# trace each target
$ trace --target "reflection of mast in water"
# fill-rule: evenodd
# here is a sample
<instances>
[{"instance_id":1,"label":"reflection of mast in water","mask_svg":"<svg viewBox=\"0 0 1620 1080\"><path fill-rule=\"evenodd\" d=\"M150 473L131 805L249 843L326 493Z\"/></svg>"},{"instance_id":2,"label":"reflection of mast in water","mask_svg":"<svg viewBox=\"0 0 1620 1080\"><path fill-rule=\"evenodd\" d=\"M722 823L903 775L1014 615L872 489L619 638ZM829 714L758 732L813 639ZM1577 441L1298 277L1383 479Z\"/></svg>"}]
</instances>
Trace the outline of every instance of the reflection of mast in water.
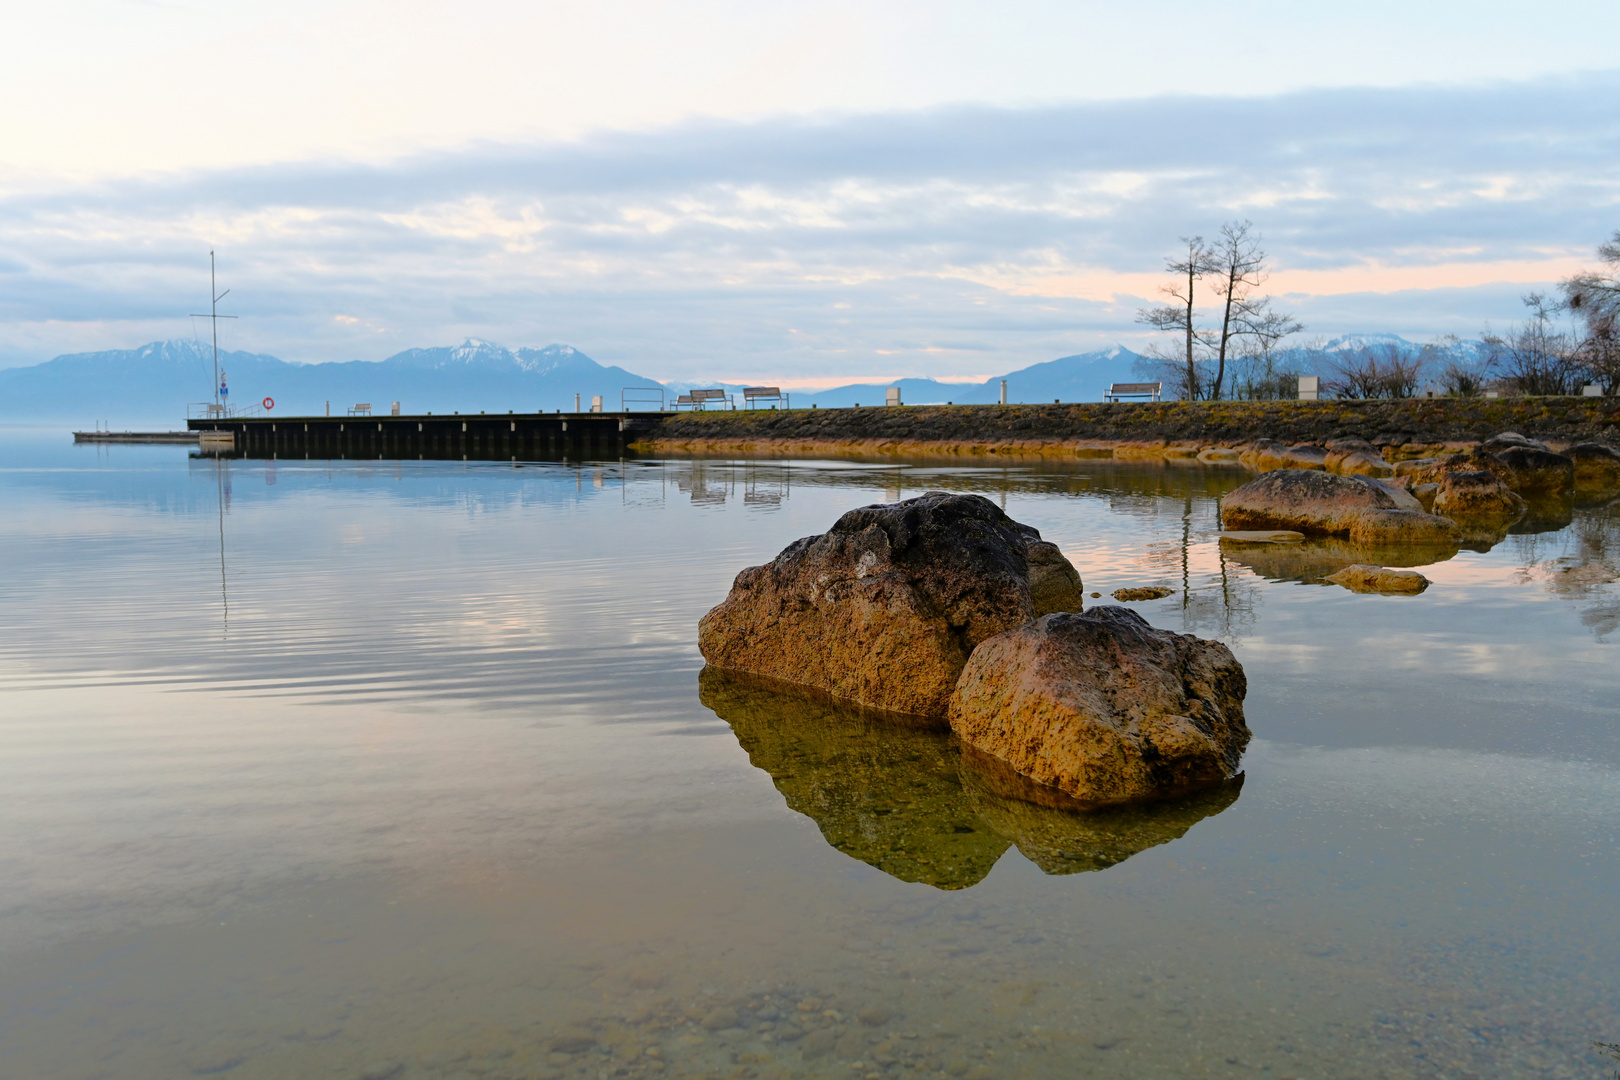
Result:
<instances>
[{"instance_id":1,"label":"reflection of mast in water","mask_svg":"<svg viewBox=\"0 0 1620 1080\"><path fill-rule=\"evenodd\" d=\"M216 455L215 460L218 506L218 528L220 556L223 630L228 631L228 601L225 554L225 536L223 526L224 513L229 500L228 463L224 457Z\"/></svg>"}]
</instances>

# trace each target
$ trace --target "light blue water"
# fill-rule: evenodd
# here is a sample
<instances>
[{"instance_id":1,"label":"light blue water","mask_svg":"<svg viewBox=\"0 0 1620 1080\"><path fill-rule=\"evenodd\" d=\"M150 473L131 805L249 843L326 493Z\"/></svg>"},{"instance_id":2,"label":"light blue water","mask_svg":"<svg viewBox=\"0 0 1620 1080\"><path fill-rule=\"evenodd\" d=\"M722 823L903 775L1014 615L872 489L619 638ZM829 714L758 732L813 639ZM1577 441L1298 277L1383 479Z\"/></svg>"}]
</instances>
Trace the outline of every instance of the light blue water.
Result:
<instances>
[{"instance_id":1,"label":"light blue water","mask_svg":"<svg viewBox=\"0 0 1620 1080\"><path fill-rule=\"evenodd\" d=\"M1075 461L1002 468L817 462L640 461L569 464L218 462L175 447L72 447L61 433L11 433L0 448L0 1077L915 1076L1600 1077L1593 1040L1620 1042L1617 828L1620 824L1620 519L1612 507L1577 510L1572 524L1423 569L1435 584L1419 597L1379 597L1259 575L1216 544L1215 496L1245 479L1238 471ZM1240 796L1109 868L1048 875L1018 849L1031 821L938 771L896 772L879 737L831 718L802 742L762 743L700 703L695 624L737 573L855 506L932 489L978 490L1064 547L1093 591L1162 583L1176 593L1136 607L1154 624L1226 640L1247 669L1252 743ZM896 807L925 860L969 836L992 868L965 888L902 880L835 848L887 843ZM821 805L802 793L846 790L860 776L859 804ZM805 785L764 771L791 753ZM890 792L926 781L927 797L901 806Z\"/></svg>"}]
</instances>

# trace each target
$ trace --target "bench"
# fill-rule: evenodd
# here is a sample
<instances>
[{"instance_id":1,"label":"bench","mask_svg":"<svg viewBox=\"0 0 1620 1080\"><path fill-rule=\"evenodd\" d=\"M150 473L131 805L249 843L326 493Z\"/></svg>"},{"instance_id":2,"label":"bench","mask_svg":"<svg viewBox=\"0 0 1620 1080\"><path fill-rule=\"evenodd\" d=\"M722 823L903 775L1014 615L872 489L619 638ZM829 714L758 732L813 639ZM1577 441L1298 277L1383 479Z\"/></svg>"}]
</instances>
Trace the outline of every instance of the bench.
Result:
<instances>
[{"instance_id":1,"label":"bench","mask_svg":"<svg viewBox=\"0 0 1620 1080\"><path fill-rule=\"evenodd\" d=\"M1118 402L1126 398L1145 400L1157 402L1161 400L1162 383L1158 382L1147 383L1111 383L1104 395L1104 402Z\"/></svg>"},{"instance_id":2,"label":"bench","mask_svg":"<svg viewBox=\"0 0 1620 1080\"><path fill-rule=\"evenodd\" d=\"M755 402L767 400L781 401L783 396L779 387L744 387L743 394L746 407L752 407Z\"/></svg>"},{"instance_id":3,"label":"bench","mask_svg":"<svg viewBox=\"0 0 1620 1080\"><path fill-rule=\"evenodd\" d=\"M368 403L357 403L348 410L348 416L367 416L371 415L371 405Z\"/></svg>"}]
</instances>

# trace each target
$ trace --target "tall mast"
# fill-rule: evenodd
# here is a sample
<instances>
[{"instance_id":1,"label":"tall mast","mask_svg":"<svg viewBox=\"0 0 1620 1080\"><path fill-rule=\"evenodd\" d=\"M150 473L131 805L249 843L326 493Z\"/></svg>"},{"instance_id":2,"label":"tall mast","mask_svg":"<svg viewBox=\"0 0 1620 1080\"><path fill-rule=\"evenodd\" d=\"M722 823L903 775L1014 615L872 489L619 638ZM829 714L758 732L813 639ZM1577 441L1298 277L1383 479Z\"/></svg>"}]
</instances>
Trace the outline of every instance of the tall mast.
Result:
<instances>
[{"instance_id":1,"label":"tall mast","mask_svg":"<svg viewBox=\"0 0 1620 1080\"><path fill-rule=\"evenodd\" d=\"M211 316L213 348L213 383L214 403L217 407L220 403L218 389L219 372L218 367L217 317L217 304L219 297L215 295L217 287L215 272L215 253L211 248L210 255L210 275Z\"/></svg>"},{"instance_id":2,"label":"tall mast","mask_svg":"<svg viewBox=\"0 0 1620 1080\"><path fill-rule=\"evenodd\" d=\"M215 253L211 248L210 255L210 283L211 311L207 316L193 315L193 317L207 317L211 319L212 329L214 375L213 380L213 398L216 412L220 406L217 321L221 318L237 318L233 316L220 316L217 312L217 302L230 292L229 288L223 293L214 294L217 287L215 272Z\"/></svg>"}]
</instances>

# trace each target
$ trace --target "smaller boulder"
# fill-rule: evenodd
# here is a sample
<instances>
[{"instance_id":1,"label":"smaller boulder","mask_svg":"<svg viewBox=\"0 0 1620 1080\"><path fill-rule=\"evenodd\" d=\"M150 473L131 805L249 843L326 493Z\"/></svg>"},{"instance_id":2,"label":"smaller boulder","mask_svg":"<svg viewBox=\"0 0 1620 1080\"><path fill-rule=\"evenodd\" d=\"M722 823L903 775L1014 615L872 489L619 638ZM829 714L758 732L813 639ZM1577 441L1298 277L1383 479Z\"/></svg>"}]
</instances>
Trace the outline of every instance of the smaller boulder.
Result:
<instances>
[{"instance_id":1,"label":"smaller boulder","mask_svg":"<svg viewBox=\"0 0 1620 1080\"><path fill-rule=\"evenodd\" d=\"M1425 513L1435 514L1434 503L1438 493L1439 487L1438 483L1431 482L1413 485L1410 492L1419 502Z\"/></svg>"},{"instance_id":2,"label":"smaller boulder","mask_svg":"<svg viewBox=\"0 0 1620 1080\"><path fill-rule=\"evenodd\" d=\"M1016 772L1091 806L1149 800L1219 785L1235 774L1250 734L1241 711L1247 684L1240 664L1225 645L1154 628L1128 608L1101 607L1085 613L1049 615L984 641L974 650L951 698L949 725L964 744L1004 762Z\"/></svg>"},{"instance_id":3,"label":"smaller boulder","mask_svg":"<svg viewBox=\"0 0 1620 1080\"><path fill-rule=\"evenodd\" d=\"M1515 482L1512 486L1521 493L1559 493L1573 489L1575 485L1575 466L1571 458L1547 450L1524 446L1513 446L1492 455L1506 464L1513 474Z\"/></svg>"},{"instance_id":4,"label":"smaller boulder","mask_svg":"<svg viewBox=\"0 0 1620 1080\"><path fill-rule=\"evenodd\" d=\"M1574 485L1577 492L1583 495L1596 495L1620 491L1620 452L1610 447L1595 443L1582 443L1569 448L1564 454L1574 463Z\"/></svg>"},{"instance_id":5,"label":"smaller boulder","mask_svg":"<svg viewBox=\"0 0 1620 1080\"><path fill-rule=\"evenodd\" d=\"M1322 447L1306 444L1298 444L1285 450L1283 467L1312 470L1326 470L1326 452Z\"/></svg>"},{"instance_id":6,"label":"smaller boulder","mask_svg":"<svg viewBox=\"0 0 1620 1080\"><path fill-rule=\"evenodd\" d=\"M1206 464L1239 464L1241 457L1238 450L1226 448L1205 448L1197 456L1199 461Z\"/></svg>"},{"instance_id":7,"label":"smaller boulder","mask_svg":"<svg viewBox=\"0 0 1620 1080\"><path fill-rule=\"evenodd\" d=\"M1276 440L1267 438L1259 438L1248 448L1240 453L1240 463L1259 472L1267 472L1288 467L1286 460L1288 447Z\"/></svg>"},{"instance_id":8,"label":"smaller boulder","mask_svg":"<svg viewBox=\"0 0 1620 1080\"><path fill-rule=\"evenodd\" d=\"M1401 595L1413 595L1423 592L1431 582L1415 570L1393 569L1372 565L1356 564L1344 568L1324 579L1356 592Z\"/></svg>"},{"instance_id":9,"label":"smaller boulder","mask_svg":"<svg viewBox=\"0 0 1620 1080\"><path fill-rule=\"evenodd\" d=\"M1238 531L1283 529L1313 535L1346 536L1360 543L1418 542L1456 545L1457 527L1448 520L1424 513L1414 496L1368 477L1335 475L1314 470L1285 470L1270 471L1227 494L1220 505L1223 529Z\"/></svg>"},{"instance_id":10,"label":"smaller boulder","mask_svg":"<svg viewBox=\"0 0 1620 1080\"><path fill-rule=\"evenodd\" d=\"M1508 523L1524 514L1525 503L1494 475L1486 470L1445 472L1439 479L1432 505L1434 514L1449 518L1462 525Z\"/></svg>"},{"instance_id":11,"label":"smaller boulder","mask_svg":"<svg viewBox=\"0 0 1620 1080\"><path fill-rule=\"evenodd\" d=\"M1327 470L1341 475L1394 476L1394 469L1382 456L1378 448L1364 438L1348 437L1329 441L1323 458Z\"/></svg>"},{"instance_id":12,"label":"smaller boulder","mask_svg":"<svg viewBox=\"0 0 1620 1080\"><path fill-rule=\"evenodd\" d=\"M1549 449L1544 443L1534 440L1515 432L1510 431L1499 434L1479 444L1478 449L1486 453L1496 453L1513 448L1529 448L1545 451Z\"/></svg>"},{"instance_id":13,"label":"smaller boulder","mask_svg":"<svg viewBox=\"0 0 1620 1080\"><path fill-rule=\"evenodd\" d=\"M1373 477L1389 477L1394 475L1393 466L1378 455L1361 452L1339 455L1332 470L1339 474L1349 476L1357 475Z\"/></svg>"},{"instance_id":14,"label":"smaller boulder","mask_svg":"<svg viewBox=\"0 0 1620 1080\"><path fill-rule=\"evenodd\" d=\"M1394 464L1394 474L1397 478L1423 472L1439 464L1444 459L1432 457L1403 460Z\"/></svg>"}]
</instances>

